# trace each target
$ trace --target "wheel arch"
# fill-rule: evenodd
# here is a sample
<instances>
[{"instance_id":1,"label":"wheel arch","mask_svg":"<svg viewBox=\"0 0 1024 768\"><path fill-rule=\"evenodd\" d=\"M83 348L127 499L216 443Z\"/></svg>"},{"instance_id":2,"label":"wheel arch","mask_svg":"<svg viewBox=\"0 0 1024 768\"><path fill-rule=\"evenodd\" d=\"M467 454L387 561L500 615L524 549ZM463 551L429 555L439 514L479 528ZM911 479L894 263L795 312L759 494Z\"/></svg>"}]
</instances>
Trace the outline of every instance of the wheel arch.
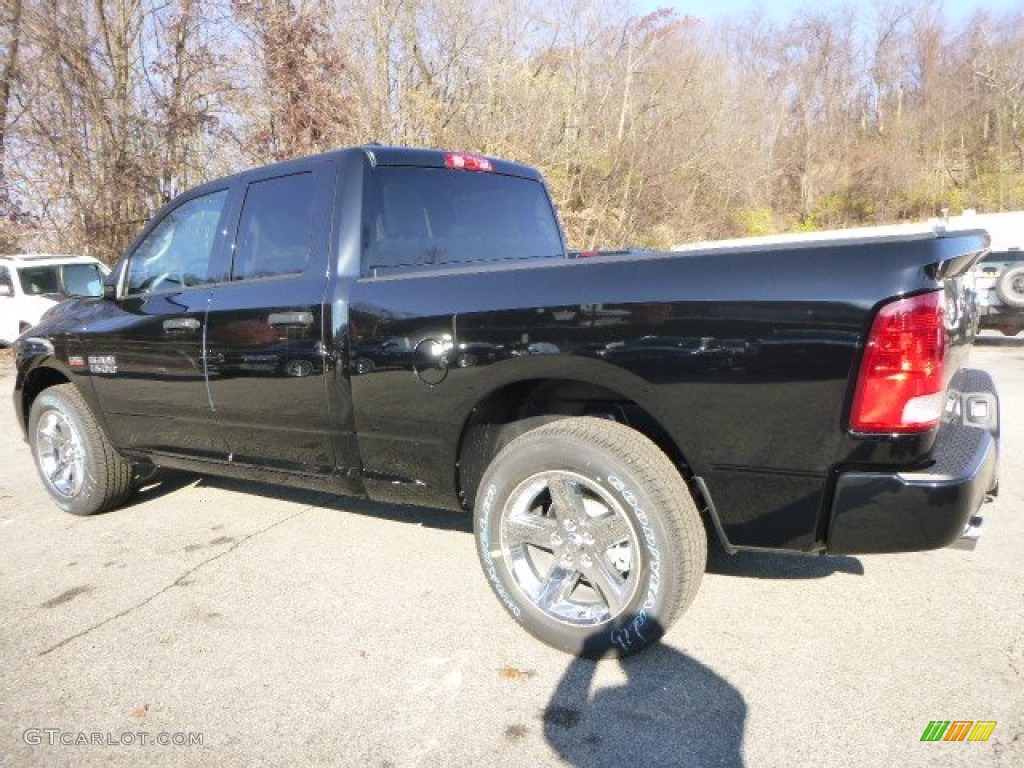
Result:
<instances>
[{"instance_id":1,"label":"wheel arch","mask_svg":"<svg viewBox=\"0 0 1024 768\"><path fill-rule=\"evenodd\" d=\"M683 449L671 436L654 408L627 394L619 388L571 378L531 378L510 383L493 390L478 400L463 423L458 444L456 463L456 483L460 504L467 509L472 507L480 481L487 467L502 448L517 436L542 424L562 418L587 415L608 418L633 428L648 438L664 452L680 472L700 507L702 503L699 492L691 483L690 466Z\"/></svg>"},{"instance_id":2,"label":"wheel arch","mask_svg":"<svg viewBox=\"0 0 1024 768\"><path fill-rule=\"evenodd\" d=\"M58 368L47 365L42 365L29 370L25 375L20 387L21 397L19 419L23 431L27 430L29 417L33 403L42 392L49 388L71 382L71 378L63 371Z\"/></svg>"}]
</instances>

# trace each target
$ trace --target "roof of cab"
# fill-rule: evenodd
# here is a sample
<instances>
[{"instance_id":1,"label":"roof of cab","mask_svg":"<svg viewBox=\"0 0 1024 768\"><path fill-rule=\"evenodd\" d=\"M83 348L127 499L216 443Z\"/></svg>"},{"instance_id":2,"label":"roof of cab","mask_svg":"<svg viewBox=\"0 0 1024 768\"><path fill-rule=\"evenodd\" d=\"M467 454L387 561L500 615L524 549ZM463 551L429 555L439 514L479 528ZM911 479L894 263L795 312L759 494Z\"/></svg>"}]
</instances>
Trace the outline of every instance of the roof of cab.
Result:
<instances>
[{"instance_id":1,"label":"roof of cab","mask_svg":"<svg viewBox=\"0 0 1024 768\"><path fill-rule=\"evenodd\" d=\"M376 167L403 166L447 168L446 159L448 155L455 154L471 155L474 153L457 152L441 150L368 145L358 149L365 152L371 163ZM496 174L511 175L539 181L541 177L540 173L534 168L514 162L487 156Z\"/></svg>"},{"instance_id":2,"label":"roof of cab","mask_svg":"<svg viewBox=\"0 0 1024 768\"><path fill-rule=\"evenodd\" d=\"M370 144L364 146L340 149L250 168L235 174L217 178L188 190L186 194L203 193L212 188L221 188L237 180L272 169L283 174L299 171L320 160L336 159L355 154L362 154L372 167L415 167L446 168L446 156L450 154L472 154L434 149L385 146ZM541 174L535 169L525 165L488 156L495 174L521 177L537 181L542 181Z\"/></svg>"}]
</instances>

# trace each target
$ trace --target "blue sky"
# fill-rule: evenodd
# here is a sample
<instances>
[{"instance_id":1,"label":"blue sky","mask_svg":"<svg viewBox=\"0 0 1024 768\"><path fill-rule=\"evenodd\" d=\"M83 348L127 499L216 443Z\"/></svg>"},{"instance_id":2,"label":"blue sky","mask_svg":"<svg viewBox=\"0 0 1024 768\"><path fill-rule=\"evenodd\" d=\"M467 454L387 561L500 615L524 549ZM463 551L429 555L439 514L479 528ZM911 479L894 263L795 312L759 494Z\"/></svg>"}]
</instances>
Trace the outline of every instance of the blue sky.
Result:
<instances>
[{"instance_id":1,"label":"blue sky","mask_svg":"<svg viewBox=\"0 0 1024 768\"><path fill-rule=\"evenodd\" d=\"M785 19L798 9L808 5L808 0L777 0L773 2L757 2L757 0L660 0L634 0L633 4L638 13L644 13L660 8L673 8L681 15L690 15L698 17L716 17L742 14L751 8L762 8L770 11L780 19ZM997 13L1022 9L1022 0L945 0L941 5L951 19L958 20L970 16L975 10L984 9ZM815 6L837 6L851 4L848 0L812 0Z\"/></svg>"}]
</instances>

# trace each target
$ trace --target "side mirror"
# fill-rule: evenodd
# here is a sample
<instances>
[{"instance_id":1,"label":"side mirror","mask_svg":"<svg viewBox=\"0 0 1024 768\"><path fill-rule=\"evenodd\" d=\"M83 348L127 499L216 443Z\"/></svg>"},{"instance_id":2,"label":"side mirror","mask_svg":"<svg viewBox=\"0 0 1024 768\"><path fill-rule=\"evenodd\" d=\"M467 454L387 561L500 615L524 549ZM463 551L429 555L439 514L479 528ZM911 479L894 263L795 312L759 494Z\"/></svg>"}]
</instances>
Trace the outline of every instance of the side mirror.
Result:
<instances>
[{"instance_id":1,"label":"side mirror","mask_svg":"<svg viewBox=\"0 0 1024 768\"><path fill-rule=\"evenodd\" d=\"M79 273L73 273L65 270L63 276L63 289L67 296L73 298L97 298L103 295L102 274L86 275Z\"/></svg>"},{"instance_id":2,"label":"side mirror","mask_svg":"<svg viewBox=\"0 0 1024 768\"><path fill-rule=\"evenodd\" d=\"M118 279L120 271L116 269L104 277L103 283L102 296L105 300L115 300L117 297Z\"/></svg>"},{"instance_id":3,"label":"side mirror","mask_svg":"<svg viewBox=\"0 0 1024 768\"><path fill-rule=\"evenodd\" d=\"M13 297L13 286L8 283L0 283L0 297Z\"/></svg>"}]
</instances>

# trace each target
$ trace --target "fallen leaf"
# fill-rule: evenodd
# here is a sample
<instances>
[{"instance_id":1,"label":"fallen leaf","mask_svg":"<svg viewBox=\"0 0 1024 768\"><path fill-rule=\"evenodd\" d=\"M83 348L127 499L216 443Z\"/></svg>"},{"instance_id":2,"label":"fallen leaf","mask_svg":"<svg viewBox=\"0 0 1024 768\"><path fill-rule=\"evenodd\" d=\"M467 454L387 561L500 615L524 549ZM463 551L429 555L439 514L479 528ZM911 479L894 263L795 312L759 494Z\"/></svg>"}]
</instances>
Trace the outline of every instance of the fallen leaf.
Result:
<instances>
[{"instance_id":1,"label":"fallen leaf","mask_svg":"<svg viewBox=\"0 0 1024 768\"><path fill-rule=\"evenodd\" d=\"M500 678L511 680L526 680L535 676L536 672L533 670L520 670L506 665L498 670Z\"/></svg>"}]
</instances>

